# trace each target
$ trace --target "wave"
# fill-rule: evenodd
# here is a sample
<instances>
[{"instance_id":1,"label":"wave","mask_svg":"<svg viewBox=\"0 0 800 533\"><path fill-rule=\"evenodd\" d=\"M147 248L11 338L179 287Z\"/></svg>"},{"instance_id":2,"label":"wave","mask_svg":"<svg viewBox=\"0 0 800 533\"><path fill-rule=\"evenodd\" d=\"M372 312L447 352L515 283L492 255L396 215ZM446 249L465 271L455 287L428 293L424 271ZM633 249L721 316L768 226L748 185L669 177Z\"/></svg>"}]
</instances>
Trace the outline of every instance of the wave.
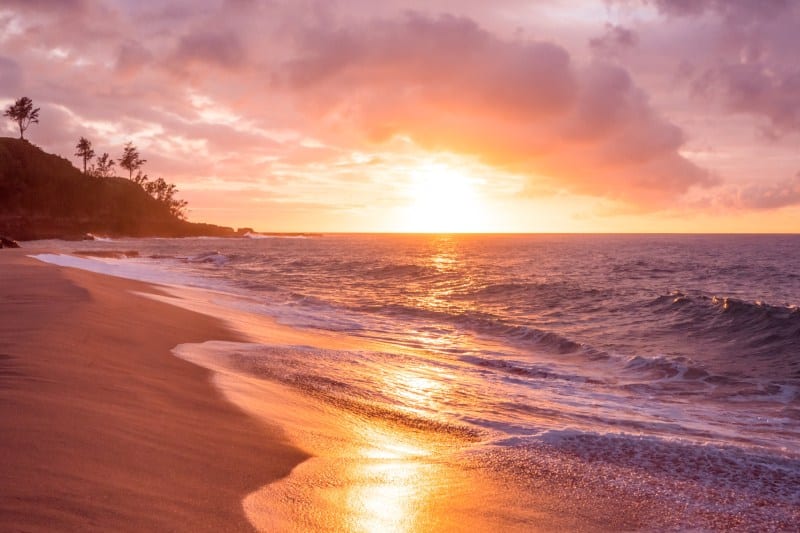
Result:
<instances>
[{"instance_id":1,"label":"wave","mask_svg":"<svg viewBox=\"0 0 800 533\"><path fill-rule=\"evenodd\" d=\"M710 373L701 365L692 361L685 357L671 357L661 356L649 357L638 355L628 359L624 367L625 370L632 371L648 376L652 381L661 380L702 380L709 377Z\"/></svg>"},{"instance_id":2,"label":"wave","mask_svg":"<svg viewBox=\"0 0 800 533\"><path fill-rule=\"evenodd\" d=\"M612 359L620 363L621 367L614 371L621 388L633 393L652 396L692 398L715 401L732 402L767 401L789 406L800 399L800 385L787 380L785 375L771 376L766 375L761 365L753 365L751 361L733 361L723 366L717 365L707 365L684 356L637 356L625 358L617 356ZM775 358L778 363L786 358L779 356Z\"/></svg>"},{"instance_id":3,"label":"wave","mask_svg":"<svg viewBox=\"0 0 800 533\"><path fill-rule=\"evenodd\" d=\"M187 257L186 260L189 263L203 263L212 264L218 267L221 267L227 264L231 258L228 256L215 251L207 252Z\"/></svg>"},{"instance_id":4,"label":"wave","mask_svg":"<svg viewBox=\"0 0 800 533\"><path fill-rule=\"evenodd\" d=\"M378 279L407 278L422 278L435 276L438 272L435 268L427 266L414 264L392 264L390 265L378 266L365 271L365 275Z\"/></svg>"},{"instance_id":5,"label":"wave","mask_svg":"<svg viewBox=\"0 0 800 533\"><path fill-rule=\"evenodd\" d=\"M494 446L511 451L518 467L530 469L530 462L543 458L564 457L577 460L587 468L607 470L608 474L635 480L644 475L647 486L662 487L662 483L652 483L657 477L663 483L677 484L700 492L711 491L723 493L729 491L758 498L767 498L791 506L800 505L800 457L795 454L777 454L757 448L744 448L728 445L693 442L680 439L619 433L601 433L570 428L547 430L533 436L504 438L495 442ZM627 477L632 470L637 476Z\"/></svg>"},{"instance_id":6,"label":"wave","mask_svg":"<svg viewBox=\"0 0 800 533\"><path fill-rule=\"evenodd\" d=\"M579 308L584 312L590 306L614 297L610 290L584 286L579 283L563 281L516 281L491 283L461 295L455 295L455 298L462 300L473 300L482 304L498 304L507 309L516 308L525 311L532 309L545 310L564 310L568 308Z\"/></svg>"},{"instance_id":7,"label":"wave","mask_svg":"<svg viewBox=\"0 0 800 533\"><path fill-rule=\"evenodd\" d=\"M720 296L690 295L677 291L666 295L661 295L648 305L664 319L668 320L667 326L692 338L717 341L720 345L728 347L740 360L755 357L767 359L780 366L772 369L783 377L800 377L800 309L795 305L773 305L758 301L751 302L731 297Z\"/></svg>"},{"instance_id":8,"label":"wave","mask_svg":"<svg viewBox=\"0 0 800 533\"><path fill-rule=\"evenodd\" d=\"M562 367L557 363L553 364L540 361L529 361L493 356L469 355L460 355L461 361L496 372L526 384L538 382L560 382L600 387L608 392L622 390L639 395L669 398L696 398L700 400L731 401L768 401L790 406L800 398L800 386L745 376L736 377L712 372L703 365L686 357L648 356L640 355L629 357L609 353L601 365L590 368L574 367ZM787 416L792 417L791 407L786 407Z\"/></svg>"},{"instance_id":9,"label":"wave","mask_svg":"<svg viewBox=\"0 0 800 533\"><path fill-rule=\"evenodd\" d=\"M95 235L91 233L87 233L86 236L92 238L86 240L96 241L101 242L113 242L116 240L115 239L108 237L101 236Z\"/></svg>"},{"instance_id":10,"label":"wave","mask_svg":"<svg viewBox=\"0 0 800 533\"><path fill-rule=\"evenodd\" d=\"M554 380L571 382L601 384L599 380L575 374L569 374L555 370L554 368L548 365L525 362L507 359L489 358L469 355L459 357L462 361L482 367L500 371L507 374L540 380Z\"/></svg>"},{"instance_id":11,"label":"wave","mask_svg":"<svg viewBox=\"0 0 800 533\"><path fill-rule=\"evenodd\" d=\"M246 232L243 236L243 237L251 239L265 239L272 238L271 236L265 235L260 234L252 232Z\"/></svg>"},{"instance_id":12,"label":"wave","mask_svg":"<svg viewBox=\"0 0 800 533\"><path fill-rule=\"evenodd\" d=\"M714 310L719 315L734 317L738 320L759 321L772 321L791 320L800 322L800 308L796 305L771 305L761 301L749 302L738 298L722 296L688 295L680 291L674 291L669 294L660 296L653 301L652 305L661 307L670 306L679 306L691 305L694 309L707 311Z\"/></svg>"},{"instance_id":13,"label":"wave","mask_svg":"<svg viewBox=\"0 0 800 533\"><path fill-rule=\"evenodd\" d=\"M352 306L349 310L366 314L379 314L390 317L439 324L447 324L457 329L470 331L479 335L485 335L522 346L535 347L546 352L563 355L581 353L593 359L604 358L608 355L588 345L568 338L560 334L530 325L516 324L489 313L469 310L441 310L411 306L402 304L388 304L382 305Z\"/></svg>"},{"instance_id":14,"label":"wave","mask_svg":"<svg viewBox=\"0 0 800 533\"><path fill-rule=\"evenodd\" d=\"M319 234L265 234L254 232L246 232L242 237L249 239L304 239L322 236Z\"/></svg>"},{"instance_id":15,"label":"wave","mask_svg":"<svg viewBox=\"0 0 800 533\"><path fill-rule=\"evenodd\" d=\"M477 441L483 436L483 432L474 427L413 412L385 401L380 392L359 383L355 376L346 381L327 375L324 370L326 364L345 364L365 356L363 352L340 351L298 346L291 347L238 343L219 343L223 348L215 352L215 356L231 368L250 376L283 384L324 402L362 417L414 430L436 433L468 441ZM182 357L181 350L191 350L191 345L181 345L173 352Z\"/></svg>"}]
</instances>

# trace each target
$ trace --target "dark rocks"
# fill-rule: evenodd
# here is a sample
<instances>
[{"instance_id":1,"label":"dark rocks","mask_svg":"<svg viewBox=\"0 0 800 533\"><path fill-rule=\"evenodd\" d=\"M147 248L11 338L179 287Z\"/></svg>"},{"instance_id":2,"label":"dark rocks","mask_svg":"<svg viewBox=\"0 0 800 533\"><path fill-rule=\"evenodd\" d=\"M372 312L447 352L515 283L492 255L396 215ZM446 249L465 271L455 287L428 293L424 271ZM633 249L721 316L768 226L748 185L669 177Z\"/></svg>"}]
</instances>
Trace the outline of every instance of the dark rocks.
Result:
<instances>
[{"instance_id":1,"label":"dark rocks","mask_svg":"<svg viewBox=\"0 0 800 533\"><path fill-rule=\"evenodd\" d=\"M15 240L8 238L4 237L0 237L0 248L20 248L20 246Z\"/></svg>"}]
</instances>

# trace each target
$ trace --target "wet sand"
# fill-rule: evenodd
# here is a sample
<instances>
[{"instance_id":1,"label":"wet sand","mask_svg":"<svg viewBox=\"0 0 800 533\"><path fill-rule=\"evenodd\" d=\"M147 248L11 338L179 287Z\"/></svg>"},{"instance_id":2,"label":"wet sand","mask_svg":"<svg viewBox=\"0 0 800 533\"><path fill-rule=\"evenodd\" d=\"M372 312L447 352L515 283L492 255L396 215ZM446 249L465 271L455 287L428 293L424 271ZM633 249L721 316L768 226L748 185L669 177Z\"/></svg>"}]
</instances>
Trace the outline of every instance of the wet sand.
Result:
<instances>
[{"instance_id":1,"label":"wet sand","mask_svg":"<svg viewBox=\"0 0 800 533\"><path fill-rule=\"evenodd\" d=\"M243 498L260 487L288 475L307 455L289 443L279 429L247 415L229 402L211 383L209 371L172 356L169 351L177 344L215 339L237 340L237 336L215 319L132 294L159 291L149 285L48 265L26 257L24 250L1 250L0 261L0 496L0 531L252 531L242 507Z\"/></svg>"}]
</instances>

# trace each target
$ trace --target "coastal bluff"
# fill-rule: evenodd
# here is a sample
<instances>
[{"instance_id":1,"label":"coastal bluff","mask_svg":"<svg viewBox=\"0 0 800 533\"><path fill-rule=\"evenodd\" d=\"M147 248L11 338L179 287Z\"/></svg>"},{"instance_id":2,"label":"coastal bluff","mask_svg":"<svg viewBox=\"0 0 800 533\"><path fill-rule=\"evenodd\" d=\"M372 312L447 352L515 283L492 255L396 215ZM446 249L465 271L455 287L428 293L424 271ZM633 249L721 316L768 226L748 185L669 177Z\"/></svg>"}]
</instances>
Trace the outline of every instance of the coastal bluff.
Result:
<instances>
[{"instance_id":1,"label":"coastal bluff","mask_svg":"<svg viewBox=\"0 0 800 533\"><path fill-rule=\"evenodd\" d=\"M189 222L173 215L165 204L148 195L141 186L130 180L118 177L101 178L85 175L63 157L47 153L25 140L0 137L0 234L15 240L56 239L79 239L88 234L104 235L112 237L177 237L210 236L228 237L239 235L233 228L209 224Z\"/></svg>"}]
</instances>

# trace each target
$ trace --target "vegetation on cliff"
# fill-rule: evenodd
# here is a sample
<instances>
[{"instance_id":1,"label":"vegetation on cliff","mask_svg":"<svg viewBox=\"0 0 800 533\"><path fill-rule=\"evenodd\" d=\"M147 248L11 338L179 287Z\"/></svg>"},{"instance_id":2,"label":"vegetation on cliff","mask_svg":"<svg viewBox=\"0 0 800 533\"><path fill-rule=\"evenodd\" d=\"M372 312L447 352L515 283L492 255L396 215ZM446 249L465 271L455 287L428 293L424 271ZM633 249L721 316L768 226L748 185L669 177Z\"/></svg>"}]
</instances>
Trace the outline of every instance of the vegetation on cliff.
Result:
<instances>
[{"instance_id":1,"label":"vegetation on cliff","mask_svg":"<svg viewBox=\"0 0 800 533\"><path fill-rule=\"evenodd\" d=\"M178 201L178 208L164 199L173 200L174 186L159 178L151 183L142 175L139 181L116 177L97 178L98 173L83 173L64 158L46 153L26 140L0 137L0 234L21 240L44 238L78 238L87 233L114 236L231 236L236 234L231 228L189 222L182 219L184 202Z\"/></svg>"}]
</instances>

